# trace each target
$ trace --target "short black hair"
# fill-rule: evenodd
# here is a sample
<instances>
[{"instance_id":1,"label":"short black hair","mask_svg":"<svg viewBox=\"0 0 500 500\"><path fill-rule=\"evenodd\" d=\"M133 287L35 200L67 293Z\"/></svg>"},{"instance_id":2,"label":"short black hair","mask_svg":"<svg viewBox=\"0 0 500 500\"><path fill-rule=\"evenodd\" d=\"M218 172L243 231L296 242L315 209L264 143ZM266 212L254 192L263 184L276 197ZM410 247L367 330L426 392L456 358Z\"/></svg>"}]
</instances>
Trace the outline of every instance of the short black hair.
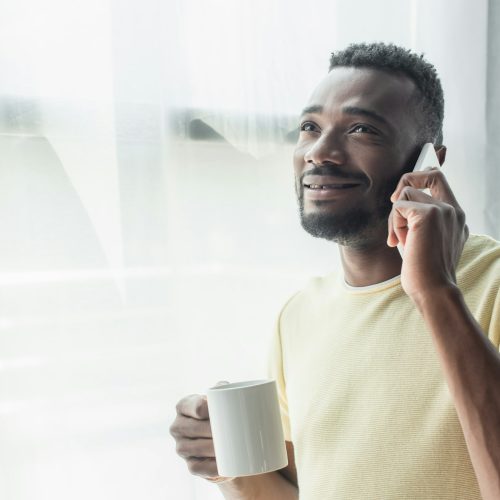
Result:
<instances>
[{"instance_id":1,"label":"short black hair","mask_svg":"<svg viewBox=\"0 0 500 500\"><path fill-rule=\"evenodd\" d=\"M424 59L424 54L418 55L410 50L395 45L379 42L377 43L353 43L343 50L331 54L329 71L336 67L371 68L394 73L403 73L415 83L420 92L417 103L417 108L421 111L424 120L422 141L432 142L436 145L443 145L443 134L442 129L444 114L444 97L441 83L434 66Z\"/></svg>"}]
</instances>

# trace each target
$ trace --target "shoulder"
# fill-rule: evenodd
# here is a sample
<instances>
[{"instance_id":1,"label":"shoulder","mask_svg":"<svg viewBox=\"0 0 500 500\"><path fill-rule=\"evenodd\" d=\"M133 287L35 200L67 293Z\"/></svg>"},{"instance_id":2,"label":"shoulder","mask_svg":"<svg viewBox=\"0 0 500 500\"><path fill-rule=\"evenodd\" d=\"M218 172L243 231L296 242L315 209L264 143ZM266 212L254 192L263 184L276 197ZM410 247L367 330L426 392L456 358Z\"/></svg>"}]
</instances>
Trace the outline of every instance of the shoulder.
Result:
<instances>
[{"instance_id":1,"label":"shoulder","mask_svg":"<svg viewBox=\"0 0 500 500\"><path fill-rule=\"evenodd\" d=\"M470 257L473 256L477 257L480 256L496 256L497 259L500 255L500 242L488 235L470 234L466 243L464 247L463 256L465 255Z\"/></svg>"},{"instance_id":2,"label":"shoulder","mask_svg":"<svg viewBox=\"0 0 500 500\"><path fill-rule=\"evenodd\" d=\"M471 235L464 248L456 275L458 286L462 292L466 303L469 309L481 326L484 332L488 332L491 341L498 346L500 342L500 331L499 327L500 311L500 243L492 238L481 235Z\"/></svg>"},{"instance_id":3,"label":"shoulder","mask_svg":"<svg viewBox=\"0 0 500 500\"><path fill-rule=\"evenodd\" d=\"M324 276L310 277L303 287L289 298L283 306L280 314L280 318L285 321L289 321L298 315L302 315L313 310L322 302L335 293L341 288L342 279L340 272L332 272Z\"/></svg>"},{"instance_id":4,"label":"shoulder","mask_svg":"<svg viewBox=\"0 0 500 500\"><path fill-rule=\"evenodd\" d=\"M488 236L471 234L468 239L464 247L457 270L457 278L466 284L472 280L474 281L487 279L491 279L498 282L500 278L500 242Z\"/></svg>"}]
</instances>

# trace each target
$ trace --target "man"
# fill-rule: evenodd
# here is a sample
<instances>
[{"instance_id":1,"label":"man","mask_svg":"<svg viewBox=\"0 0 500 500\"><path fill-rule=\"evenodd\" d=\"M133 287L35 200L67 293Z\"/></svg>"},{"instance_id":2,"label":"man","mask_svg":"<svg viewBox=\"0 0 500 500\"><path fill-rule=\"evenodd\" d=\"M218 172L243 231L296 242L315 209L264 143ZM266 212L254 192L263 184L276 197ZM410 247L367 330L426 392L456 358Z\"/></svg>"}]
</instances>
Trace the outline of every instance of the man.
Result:
<instances>
[{"instance_id":1,"label":"man","mask_svg":"<svg viewBox=\"0 0 500 500\"><path fill-rule=\"evenodd\" d=\"M484 236L469 236L463 213L440 169L411 172L423 144L432 142L442 165L447 151L442 144L443 94L435 69L421 57L391 44L356 44L331 57L330 73L319 83L301 117L300 135L293 159L302 227L314 236L338 242L344 275L333 274L314 281L288 301L280 314L270 359L270 375L277 380L289 463L282 471L250 477L218 478L206 405L203 396L190 396L178 402L178 415L170 430L177 441L177 452L186 459L192 473L220 483L221 490L228 499L296 499L300 490L300 500L357 499L500 499L500 246L496 241ZM397 248L398 242L403 248L403 260Z\"/></svg>"}]
</instances>

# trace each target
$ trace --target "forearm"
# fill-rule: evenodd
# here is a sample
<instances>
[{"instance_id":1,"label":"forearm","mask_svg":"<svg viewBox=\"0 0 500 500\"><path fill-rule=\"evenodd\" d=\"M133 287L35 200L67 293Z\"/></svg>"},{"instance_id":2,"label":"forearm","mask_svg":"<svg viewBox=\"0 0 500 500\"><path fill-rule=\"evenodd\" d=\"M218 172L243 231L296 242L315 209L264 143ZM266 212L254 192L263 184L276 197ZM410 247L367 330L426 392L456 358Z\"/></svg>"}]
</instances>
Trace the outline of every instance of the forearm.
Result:
<instances>
[{"instance_id":1,"label":"forearm","mask_svg":"<svg viewBox=\"0 0 500 500\"><path fill-rule=\"evenodd\" d=\"M218 485L226 500L298 500L298 489L278 472L269 473L251 476L235 478L234 480L218 484Z\"/></svg>"},{"instance_id":2,"label":"forearm","mask_svg":"<svg viewBox=\"0 0 500 500\"><path fill-rule=\"evenodd\" d=\"M461 292L456 287L449 287L437 293L420 296L415 302L431 332L449 389L452 396L482 495L485 500L500 499L500 357L498 352L482 331L465 304Z\"/></svg>"}]
</instances>

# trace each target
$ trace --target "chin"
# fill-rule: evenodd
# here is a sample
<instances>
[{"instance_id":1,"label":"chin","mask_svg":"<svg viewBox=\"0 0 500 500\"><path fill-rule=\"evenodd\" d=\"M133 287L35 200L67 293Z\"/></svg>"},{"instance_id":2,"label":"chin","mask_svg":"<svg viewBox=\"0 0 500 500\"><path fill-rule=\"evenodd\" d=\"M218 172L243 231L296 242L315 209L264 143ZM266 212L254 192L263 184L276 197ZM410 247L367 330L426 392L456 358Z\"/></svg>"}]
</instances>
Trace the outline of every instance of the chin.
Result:
<instances>
[{"instance_id":1,"label":"chin","mask_svg":"<svg viewBox=\"0 0 500 500\"><path fill-rule=\"evenodd\" d=\"M387 240L387 218L383 219L377 219L371 213L361 209L352 210L347 214L339 215L320 213L305 213L301 210L300 219L303 229L314 237L323 239L334 242L342 246L360 249L371 247L383 240Z\"/></svg>"}]
</instances>

